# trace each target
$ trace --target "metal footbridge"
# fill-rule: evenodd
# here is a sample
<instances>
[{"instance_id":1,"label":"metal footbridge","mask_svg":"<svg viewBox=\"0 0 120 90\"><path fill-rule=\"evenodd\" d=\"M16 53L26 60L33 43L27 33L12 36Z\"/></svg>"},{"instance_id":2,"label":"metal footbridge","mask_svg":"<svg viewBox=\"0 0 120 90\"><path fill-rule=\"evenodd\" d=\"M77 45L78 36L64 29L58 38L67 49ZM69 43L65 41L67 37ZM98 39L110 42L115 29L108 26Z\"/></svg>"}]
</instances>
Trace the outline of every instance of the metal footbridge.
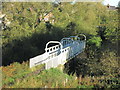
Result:
<instances>
[{"instance_id":1,"label":"metal footbridge","mask_svg":"<svg viewBox=\"0 0 120 90\"><path fill-rule=\"evenodd\" d=\"M59 41L49 41L46 45L45 49L45 53L41 55L39 55L30 59L29 65L30 67L31 68L38 65L43 64L45 64L45 69L48 69L53 67L54 68L61 64L63 64L68 60L72 59L73 58L79 54L84 51L86 42L86 36L83 34L78 35L80 36L69 36L71 37L61 39L60 43Z\"/></svg>"}]
</instances>

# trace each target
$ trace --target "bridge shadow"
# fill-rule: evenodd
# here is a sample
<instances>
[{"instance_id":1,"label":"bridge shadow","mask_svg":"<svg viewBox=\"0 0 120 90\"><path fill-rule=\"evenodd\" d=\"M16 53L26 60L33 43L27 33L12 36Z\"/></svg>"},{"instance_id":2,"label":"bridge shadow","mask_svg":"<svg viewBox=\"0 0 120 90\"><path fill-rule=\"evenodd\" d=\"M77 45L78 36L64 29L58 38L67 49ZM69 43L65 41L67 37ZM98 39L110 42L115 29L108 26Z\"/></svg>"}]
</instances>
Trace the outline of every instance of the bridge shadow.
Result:
<instances>
[{"instance_id":1,"label":"bridge shadow","mask_svg":"<svg viewBox=\"0 0 120 90\"><path fill-rule=\"evenodd\" d=\"M63 68L64 73L67 73L69 75L76 75L78 79L83 78L81 77L85 77L84 76L89 74L89 69L88 62L87 58L81 58L77 57L75 58L74 58L70 60L66 63L64 65L64 70ZM79 83L79 82L78 81L78 83Z\"/></svg>"}]
</instances>

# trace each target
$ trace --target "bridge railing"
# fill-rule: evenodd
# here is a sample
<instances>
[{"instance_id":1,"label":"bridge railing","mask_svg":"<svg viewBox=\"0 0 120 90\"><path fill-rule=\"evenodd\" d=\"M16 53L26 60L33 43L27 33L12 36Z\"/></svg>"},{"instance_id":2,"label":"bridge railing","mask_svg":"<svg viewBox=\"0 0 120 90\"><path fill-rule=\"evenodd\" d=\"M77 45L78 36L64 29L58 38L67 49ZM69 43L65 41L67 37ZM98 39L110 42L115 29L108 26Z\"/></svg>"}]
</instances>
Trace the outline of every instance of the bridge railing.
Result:
<instances>
[{"instance_id":1,"label":"bridge railing","mask_svg":"<svg viewBox=\"0 0 120 90\"><path fill-rule=\"evenodd\" d=\"M36 57L30 59L30 68L31 68L40 64L43 64L45 60L47 60L49 55L47 54L49 53L44 53L44 54L36 56Z\"/></svg>"},{"instance_id":2,"label":"bridge railing","mask_svg":"<svg viewBox=\"0 0 120 90\"><path fill-rule=\"evenodd\" d=\"M67 60L71 59L76 56L84 50L86 41L86 36L84 40L79 40L81 39L77 36L72 36L68 38L63 38L60 42L56 41L50 41L46 44L45 53L43 54L30 59L30 68L38 65L41 64L45 63L45 68L48 69L52 67L56 67L60 64L64 64L66 61ZM50 45L48 44L57 44L59 45L55 45L51 47L47 47Z\"/></svg>"}]
</instances>

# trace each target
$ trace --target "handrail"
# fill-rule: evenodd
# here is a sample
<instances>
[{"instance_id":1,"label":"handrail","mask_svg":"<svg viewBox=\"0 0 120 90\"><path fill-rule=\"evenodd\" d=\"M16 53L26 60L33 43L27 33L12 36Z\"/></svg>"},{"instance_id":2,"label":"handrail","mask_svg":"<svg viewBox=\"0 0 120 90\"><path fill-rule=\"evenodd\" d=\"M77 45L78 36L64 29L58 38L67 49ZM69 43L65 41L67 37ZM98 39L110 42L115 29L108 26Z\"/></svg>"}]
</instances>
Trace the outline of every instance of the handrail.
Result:
<instances>
[{"instance_id":1,"label":"handrail","mask_svg":"<svg viewBox=\"0 0 120 90\"><path fill-rule=\"evenodd\" d=\"M84 34L81 34L77 35L79 38L79 35L83 36L85 39L84 40L86 41L86 36Z\"/></svg>"},{"instance_id":2,"label":"handrail","mask_svg":"<svg viewBox=\"0 0 120 90\"><path fill-rule=\"evenodd\" d=\"M60 49L62 49L63 46L62 45L59 41L49 41L46 45L45 51L47 52L48 48L49 50L48 45L51 43L58 43L60 45Z\"/></svg>"}]
</instances>

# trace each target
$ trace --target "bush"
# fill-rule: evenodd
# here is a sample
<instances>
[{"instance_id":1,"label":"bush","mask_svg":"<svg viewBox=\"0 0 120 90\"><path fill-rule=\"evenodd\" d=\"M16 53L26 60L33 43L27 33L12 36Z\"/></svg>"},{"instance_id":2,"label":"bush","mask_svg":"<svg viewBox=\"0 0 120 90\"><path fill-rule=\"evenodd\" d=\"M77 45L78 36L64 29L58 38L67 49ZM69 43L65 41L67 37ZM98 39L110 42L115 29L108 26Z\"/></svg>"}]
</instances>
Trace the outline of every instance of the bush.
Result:
<instances>
[{"instance_id":1,"label":"bush","mask_svg":"<svg viewBox=\"0 0 120 90\"><path fill-rule=\"evenodd\" d=\"M94 36L90 38L87 42L89 45L93 45L93 47L96 46L96 47L100 47L101 45L102 39L99 37Z\"/></svg>"}]
</instances>

